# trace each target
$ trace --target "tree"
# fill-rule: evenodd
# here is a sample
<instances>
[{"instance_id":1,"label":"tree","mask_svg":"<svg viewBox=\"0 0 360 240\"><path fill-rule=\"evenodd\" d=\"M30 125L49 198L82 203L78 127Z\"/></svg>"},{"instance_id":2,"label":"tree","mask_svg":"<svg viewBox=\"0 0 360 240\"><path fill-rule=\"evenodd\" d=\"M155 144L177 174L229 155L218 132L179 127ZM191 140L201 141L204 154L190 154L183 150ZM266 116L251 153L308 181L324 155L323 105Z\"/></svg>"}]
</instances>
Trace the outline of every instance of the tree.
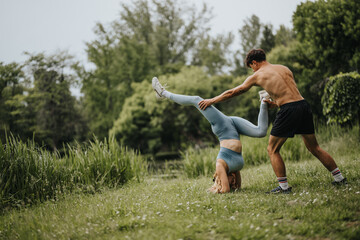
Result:
<instances>
[{"instance_id":1,"label":"tree","mask_svg":"<svg viewBox=\"0 0 360 240\"><path fill-rule=\"evenodd\" d=\"M134 83L132 84L137 90L132 96L126 99L124 107L118 117L109 133L111 137L114 137L119 140L122 144L132 148L140 150L143 153L154 153L159 149L162 143L161 138L161 127L158 121L154 121L154 115L159 115L161 107L155 108L156 100L152 90L151 85L148 81L144 81L141 83Z\"/></svg>"},{"instance_id":2,"label":"tree","mask_svg":"<svg viewBox=\"0 0 360 240\"><path fill-rule=\"evenodd\" d=\"M209 35L207 35L200 40L198 44L195 48L195 52L192 58L192 65L199 66L205 66L209 74L212 75L223 73L224 67L230 67L231 63L227 57L230 53L229 46L232 44L234 37L230 32L228 35L217 35L216 37L212 37Z\"/></svg>"},{"instance_id":3,"label":"tree","mask_svg":"<svg viewBox=\"0 0 360 240\"><path fill-rule=\"evenodd\" d=\"M11 132L16 135L20 135L24 132L24 128L20 125L15 112L16 108L14 103L18 97L18 95L22 95L25 87L21 84L24 79L24 74L22 70L22 66L16 63L4 64L0 61L0 132L1 140L4 140L5 136L5 132Z\"/></svg>"},{"instance_id":4,"label":"tree","mask_svg":"<svg viewBox=\"0 0 360 240\"><path fill-rule=\"evenodd\" d=\"M107 137L108 133L123 107L126 98L131 96L134 92L132 83L145 80L150 81L154 74L158 76L165 73L174 73L179 72L189 58L199 38L208 31L207 25L209 12L205 4L200 13L194 8L190 8L174 0L155 1L135 0L131 4L123 3L120 18L114 21L108 30L102 24L98 24L95 30L98 39L87 44L87 50L90 61L95 64L95 69L88 72L82 70L79 75L83 80L84 103L92 132L100 138Z\"/></svg>"},{"instance_id":5,"label":"tree","mask_svg":"<svg viewBox=\"0 0 360 240\"><path fill-rule=\"evenodd\" d=\"M26 109L31 110L32 116L32 125L30 129L35 132L35 137L37 141L45 143L48 148L55 150L62 146L64 143L68 143L74 140L77 134L76 130L78 122L82 122L81 117L75 110L75 97L71 96L70 86L74 81L74 74L69 72L71 71L72 57L64 53L47 56L41 53L36 55L29 55L29 59L26 61L25 65L29 73L33 83L33 88L28 89L28 94L24 99L26 102Z\"/></svg>"},{"instance_id":6,"label":"tree","mask_svg":"<svg viewBox=\"0 0 360 240\"><path fill-rule=\"evenodd\" d=\"M295 36L294 32L290 29L286 28L284 25L280 25L280 28L276 31L275 40L275 46L281 46L279 45L288 46L294 39L295 41Z\"/></svg>"},{"instance_id":7,"label":"tree","mask_svg":"<svg viewBox=\"0 0 360 240\"><path fill-rule=\"evenodd\" d=\"M187 106L182 106L170 101L157 101L154 93L149 82L145 80L141 83L132 83L137 90L132 96L127 99L122 110L114 124L114 126L110 131L110 136L113 136L125 145L139 150L143 153L155 153L160 150L165 151L177 151L189 145L200 144L204 141L211 142L215 140L211 133L210 126L206 119L194 108ZM198 95L205 98L211 96L214 86L210 78L201 68L195 67L185 67L178 74L170 75L164 75L160 77L161 82L165 83L169 86L169 90L179 94Z\"/></svg>"},{"instance_id":8,"label":"tree","mask_svg":"<svg viewBox=\"0 0 360 240\"><path fill-rule=\"evenodd\" d=\"M273 26L270 24L266 24L268 25L264 25L264 28L262 32L262 38L260 44L260 48L264 50L267 54L268 53L275 47L275 36L272 32L272 30Z\"/></svg>"},{"instance_id":9,"label":"tree","mask_svg":"<svg viewBox=\"0 0 360 240\"><path fill-rule=\"evenodd\" d=\"M241 47L242 59L245 59L245 57L247 53L250 49L257 48L259 47L259 37L261 29L261 25L260 20L256 15L252 15L251 17L244 20L244 26L239 30L241 41Z\"/></svg>"},{"instance_id":10,"label":"tree","mask_svg":"<svg viewBox=\"0 0 360 240\"><path fill-rule=\"evenodd\" d=\"M300 4L297 8L293 16L294 30L296 31L298 40L303 46L307 57L315 63L314 68L318 68L324 77L332 76L340 72L346 72L358 70L360 65L360 13L356 10L360 8L360 1L354 0L330 0L328 1L322 0L314 2L308 1Z\"/></svg>"},{"instance_id":11,"label":"tree","mask_svg":"<svg viewBox=\"0 0 360 240\"><path fill-rule=\"evenodd\" d=\"M108 137L108 131L112 126L114 120L120 111L125 98L127 94L131 94L129 74L130 70L126 69L116 64L119 62L120 64L127 61L119 61L116 57L116 40L112 33L105 30L104 26L101 24L97 24L95 30L98 39L87 44L87 52L89 60L95 65L95 69L88 71L80 67L77 68L77 73L82 82L82 86L81 91L84 95L82 100L84 105L86 119L88 120L91 133L102 139Z\"/></svg>"},{"instance_id":12,"label":"tree","mask_svg":"<svg viewBox=\"0 0 360 240\"><path fill-rule=\"evenodd\" d=\"M330 77L325 87L324 94L322 98L323 111L328 120L328 123L337 123L343 125L347 125L356 123L360 124L359 117L360 119L360 75L356 72L352 72L350 73L342 73L335 76Z\"/></svg>"},{"instance_id":13,"label":"tree","mask_svg":"<svg viewBox=\"0 0 360 240\"><path fill-rule=\"evenodd\" d=\"M236 76L242 75L246 75L248 72L244 62L246 55L248 51L254 48L258 48L260 44L259 43L259 38L261 30L261 26L260 19L256 15L252 15L251 17L244 20L244 26L239 30L240 38L241 44L240 42L241 49L237 51L234 55L234 60L235 68L232 74Z\"/></svg>"}]
</instances>

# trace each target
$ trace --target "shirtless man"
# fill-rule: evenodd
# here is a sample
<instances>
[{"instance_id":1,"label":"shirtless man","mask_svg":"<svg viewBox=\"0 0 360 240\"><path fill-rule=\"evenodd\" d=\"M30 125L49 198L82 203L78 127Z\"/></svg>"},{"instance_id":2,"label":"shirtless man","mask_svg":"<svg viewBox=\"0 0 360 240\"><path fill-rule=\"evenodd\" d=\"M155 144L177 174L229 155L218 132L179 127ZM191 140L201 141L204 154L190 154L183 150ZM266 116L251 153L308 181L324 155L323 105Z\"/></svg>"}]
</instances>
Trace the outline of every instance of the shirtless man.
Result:
<instances>
[{"instance_id":1,"label":"shirtless man","mask_svg":"<svg viewBox=\"0 0 360 240\"><path fill-rule=\"evenodd\" d=\"M334 178L333 185L343 184L347 184L347 180L342 175L333 158L319 146L315 136L312 114L310 107L306 100L302 97L296 85L293 74L286 66L270 64L266 59L265 52L261 49L253 49L246 56L246 65L254 70L254 74L250 76L240 85L224 92L219 96L199 102L199 107L203 110L213 104L224 101L247 91L253 86L259 86L265 89L270 95L273 101L266 100L270 107L280 107L272 128L267 149L273 169L280 185L268 193L290 193L292 189L288 185L285 165L280 154L280 149L287 139L292 137L296 134L301 134L304 142L307 148L332 174Z\"/></svg>"}]
</instances>

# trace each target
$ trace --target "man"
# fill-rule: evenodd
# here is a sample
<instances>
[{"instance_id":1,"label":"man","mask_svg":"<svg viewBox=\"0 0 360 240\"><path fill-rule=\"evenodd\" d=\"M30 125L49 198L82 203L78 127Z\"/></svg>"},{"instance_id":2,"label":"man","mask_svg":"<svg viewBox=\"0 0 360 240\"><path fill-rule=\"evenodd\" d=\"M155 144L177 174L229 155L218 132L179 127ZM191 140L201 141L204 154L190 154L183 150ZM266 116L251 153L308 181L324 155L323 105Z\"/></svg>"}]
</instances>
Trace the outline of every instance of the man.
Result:
<instances>
[{"instance_id":1,"label":"man","mask_svg":"<svg viewBox=\"0 0 360 240\"><path fill-rule=\"evenodd\" d=\"M280 154L280 150L286 139L300 133L307 148L332 174L334 178L333 185L342 184L347 184L347 180L342 175L333 158L319 146L315 136L314 127L311 110L309 105L301 95L296 85L292 72L286 67L282 65L275 65L267 62L265 52L261 49L253 49L247 55L245 60L248 67L253 68L254 74L248 77L242 84L219 95L211 99L206 99L198 103L202 111L211 105L231 98L239 95L247 91L253 86L259 86L265 89L274 101L266 100L270 107L280 107L272 128L267 149L273 169L278 179L279 185L277 188L271 190L270 193L290 193L292 189L288 185L285 165Z\"/></svg>"}]
</instances>

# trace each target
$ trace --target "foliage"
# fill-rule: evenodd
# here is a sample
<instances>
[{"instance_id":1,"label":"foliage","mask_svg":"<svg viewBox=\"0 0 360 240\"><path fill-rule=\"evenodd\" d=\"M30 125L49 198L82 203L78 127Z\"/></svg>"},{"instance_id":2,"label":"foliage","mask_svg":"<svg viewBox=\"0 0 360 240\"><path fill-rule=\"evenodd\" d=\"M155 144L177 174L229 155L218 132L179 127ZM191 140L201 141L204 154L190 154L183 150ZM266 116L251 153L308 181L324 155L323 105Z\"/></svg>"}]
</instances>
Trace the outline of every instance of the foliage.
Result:
<instances>
[{"instance_id":1,"label":"foliage","mask_svg":"<svg viewBox=\"0 0 360 240\"><path fill-rule=\"evenodd\" d=\"M356 10L360 8L360 2L356 0L331 0L327 1L323 0L313 2L309 1L300 4L297 8L293 16L294 30L297 34L297 37L303 46L307 58L314 62L314 68L318 68L322 74L326 77L337 74L340 72L347 72L359 69L360 59L360 13Z\"/></svg>"},{"instance_id":2,"label":"foliage","mask_svg":"<svg viewBox=\"0 0 360 240\"><path fill-rule=\"evenodd\" d=\"M351 73L341 73L335 76L329 78L329 80L326 84L324 94L322 98L323 111L328 120L328 123L336 123L344 125L351 123L356 123L360 124L359 120L360 114L360 76L356 71Z\"/></svg>"},{"instance_id":3,"label":"foliage","mask_svg":"<svg viewBox=\"0 0 360 240\"><path fill-rule=\"evenodd\" d=\"M56 55L46 56L43 54L31 55L25 64L29 72L33 82L33 87L28 89L28 95L22 99L26 102L30 112L29 114L33 116L30 123L29 129L36 133L35 137L38 142L44 142L50 148L55 150L62 147L64 143L68 143L74 140L77 135L83 134L75 131L79 122L81 122L81 116L76 112L75 107L76 98L71 95L70 89L70 85L74 83L75 79L74 74L69 73L72 63L72 57L66 54L61 53Z\"/></svg>"},{"instance_id":4,"label":"foliage","mask_svg":"<svg viewBox=\"0 0 360 240\"><path fill-rule=\"evenodd\" d=\"M260 44L260 48L264 50L267 53L269 53L274 46L275 48L275 36L272 32L272 26L271 24L267 24L263 26L265 27L264 28L262 32L263 37L262 38Z\"/></svg>"},{"instance_id":5,"label":"foliage","mask_svg":"<svg viewBox=\"0 0 360 240\"><path fill-rule=\"evenodd\" d=\"M246 66L244 62L246 55L251 49L262 48L266 53L270 53L274 47L286 46L290 44L294 41L295 37L294 32L290 29L286 28L284 25L280 25L280 29L276 30L276 34L273 34L273 26L270 24L264 24L260 22L260 18L256 15L252 15L251 17L244 20L244 24L239 31L241 42L241 48L234 55L234 69L231 73L235 76L247 75L249 73Z\"/></svg>"},{"instance_id":6,"label":"foliage","mask_svg":"<svg viewBox=\"0 0 360 240\"><path fill-rule=\"evenodd\" d=\"M212 177L214 175L215 171L216 156L217 156L219 149L215 148L211 148L197 149L190 147L185 151L180 153L183 159L184 169L184 173L186 177L191 178L195 178L204 176L208 177Z\"/></svg>"},{"instance_id":7,"label":"foliage","mask_svg":"<svg viewBox=\"0 0 360 240\"><path fill-rule=\"evenodd\" d=\"M115 117L121 109L121 106L129 90L129 82L127 81L123 83L120 83L118 71L123 68L112 66L116 61L114 50L114 37L109 35L108 33L100 23L96 25L95 32L99 39L87 44L87 50L89 61L95 65L95 69L89 72L78 66L77 71L79 77L82 81L82 85L81 92L84 94L83 99L84 112L89 123L90 132L101 139L106 138L108 130L112 125Z\"/></svg>"},{"instance_id":8,"label":"foliage","mask_svg":"<svg viewBox=\"0 0 360 240\"><path fill-rule=\"evenodd\" d=\"M162 146L166 152L181 149L181 144L186 143L185 146L204 137L212 139L210 132L209 124L196 109L190 106L181 106L169 100L159 101L155 98L155 94L150 84L146 80L141 83L132 84L136 92L126 100L123 109L110 132L110 135L118 139L124 144L133 148L138 149L143 153L156 153ZM205 97L209 97L212 92L212 88L211 79L200 68L194 67L189 68L185 67L181 72L175 75L163 76L159 78L162 84L166 84L169 91L179 94L192 95L197 95Z\"/></svg>"},{"instance_id":9,"label":"foliage","mask_svg":"<svg viewBox=\"0 0 360 240\"><path fill-rule=\"evenodd\" d=\"M99 23L95 30L97 39L87 44L87 51L90 61L95 64L95 69L82 74L84 80L82 89L87 117L90 122L90 130L100 138L106 137L123 108L125 101L136 89L131 88L133 83L151 79L153 75L160 75L166 73L176 73L184 66L198 40L208 31L207 24L209 17L209 11L205 5L199 12L195 9L172 0L156 1L136 0L129 3L122 3L122 10L120 14L120 18L114 21L108 29Z\"/></svg>"},{"instance_id":10,"label":"foliage","mask_svg":"<svg viewBox=\"0 0 360 240\"><path fill-rule=\"evenodd\" d=\"M280 25L280 28L276 31L275 40L275 46L286 46L291 43L295 40L295 34L292 30L287 28L283 25Z\"/></svg>"},{"instance_id":11,"label":"foliage","mask_svg":"<svg viewBox=\"0 0 360 240\"><path fill-rule=\"evenodd\" d=\"M156 101L151 85L148 81L144 81L141 83L133 83L132 86L136 91L132 96L126 99L124 106L122 110L109 133L111 137L118 139L121 143L134 149L139 149L142 153L155 152L161 145L161 140L160 136L161 130L160 119L162 107L158 108L156 106Z\"/></svg>"},{"instance_id":12,"label":"foliage","mask_svg":"<svg viewBox=\"0 0 360 240\"><path fill-rule=\"evenodd\" d=\"M0 134L0 138L3 142L5 139L5 132L12 132L15 134L24 135L25 129L20 125L18 117L13 113L16 111L16 107L11 103L18 98L18 96L23 94L24 86L21 84L24 78L24 74L22 70L22 66L16 63L4 64L0 61Z\"/></svg>"},{"instance_id":13,"label":"foliage","mask_svg":"<svg viewBox=\"0 0 360 240\"><path fill-rule=\"evenodd\" d=\"M253 15L245 20L244 21L244 25L239 31L239 32L241 39L241 49L242 59L245 59L245 57L248 51L254 48L257 48L259 43L259 38L261 30L261 25L259 17L255 15Z\"/></svg>"},{"instance_id":14,"label":"foliage","mask_svg":"<svg viewBox=\"0 0 360 240\"><path fill-rule=\"evenodd\" d=\"M195 48L195 51L192 57L192 65L197 66L205 66L207 71L210 75L214 75L218 74L223 73L225 67L231 67L231 62L227 57L230 53L229 47L233 42L234 36L230 33L227 35L218 35L214 38L208 35L200 39L198 44Z\"/></svg>"},{"instance_id":15,"label":"foliage","mask_svg":"<svg viewBox=\"0 0 360 240\"><path fill-rule=\"evenodd\" d=\"M76 80L71 68L74 63L72 57L65 53L61 52L56 54L47 56L43 53L31 55L27 53L29 57L25 63L21 65L14 63L6 65L0 64L0 70L1 92L0 98L1 112L0 122L1 138L5 142L5 134L10 132L24 140L33 138L37 142L45 145L50 149L55 149L61 147L65 143L73 142L75 138L82 141L86 131L86 125L83 119L75 107L77 103L75 98L71 95L70 86L76 84Z\"/></svg>"},{"instance_id":16,"label":"foliage","mask_svg":"<svg viewBox=\"0 0 360 240\"><path fill-rule=\"evenodd\" d=\"M113 139L103 142L96 140L85 147L78 146L69 148L62 158L58 152L48 152L43 148L39 147L32 141L23 142L12 136L7 139L5 143L0 142L0 207L19 206L25 204L30 204L51 199L56 199L64 193L76 191L79 192L93 192L108 187L115 187L121 185L134 178L139 181L144 172L144 160L139 154L120 145Z\"/></svg>"},{"instance_id":17,"label":"foliage","mask_svg":"<svg viewBox=\"0 0 360 240\"><path fill-rule=\"evenodd\" d=\"M241 47L240 50L236 51L234 55L234 59L235 69L231 72L235 76L246 75L247 73L247 67L244 62L247 52L254 48L258 48L259 44L259 37L261 30L261 25L259 17L255 15L252 15L252 16L244 20L244 24L240 30L239 28L239 33L241 41L240 44Z\"/></svg>"}]
</instances>

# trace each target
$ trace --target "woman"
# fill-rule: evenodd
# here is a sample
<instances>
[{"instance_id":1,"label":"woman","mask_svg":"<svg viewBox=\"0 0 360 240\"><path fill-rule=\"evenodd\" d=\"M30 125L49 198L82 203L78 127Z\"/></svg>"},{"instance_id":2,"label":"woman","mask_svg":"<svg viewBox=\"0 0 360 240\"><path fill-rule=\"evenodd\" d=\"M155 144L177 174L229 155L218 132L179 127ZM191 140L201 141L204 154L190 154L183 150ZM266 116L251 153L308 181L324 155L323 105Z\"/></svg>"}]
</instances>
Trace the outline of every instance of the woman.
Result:
<instances>
[{"instance_id":1,"label":"woman","mask_svg":"<svg viewBox=\"0 0 360 240\"><path fill-rule=\"evenodd\" d=\"M213 132L218 138L220 142L220 150L216 162L216 171L214 177L214 185L210 188L210 192L223 193L229 192L231 187L230 183L232 183L233 188L238 189L241 185L241 180L240 171L244 165L244 161L242 155L242 147L240 139L240 134L253 137L263 137L266 135L268 126L268 108L267 103L262 99L269 99L269 95L263 91L259 92L261 101L260 110L258 118L258 126L240 117L228 116L225 115L213 106L211 106L202 111L197 104L203 99L198 96L190 96L175 94L165 90L156 77L152 78L152 86L155 91L158 98L168 98L181 105L192 105L196 107L210 123Z\"/></svg>"}]
</instances>

